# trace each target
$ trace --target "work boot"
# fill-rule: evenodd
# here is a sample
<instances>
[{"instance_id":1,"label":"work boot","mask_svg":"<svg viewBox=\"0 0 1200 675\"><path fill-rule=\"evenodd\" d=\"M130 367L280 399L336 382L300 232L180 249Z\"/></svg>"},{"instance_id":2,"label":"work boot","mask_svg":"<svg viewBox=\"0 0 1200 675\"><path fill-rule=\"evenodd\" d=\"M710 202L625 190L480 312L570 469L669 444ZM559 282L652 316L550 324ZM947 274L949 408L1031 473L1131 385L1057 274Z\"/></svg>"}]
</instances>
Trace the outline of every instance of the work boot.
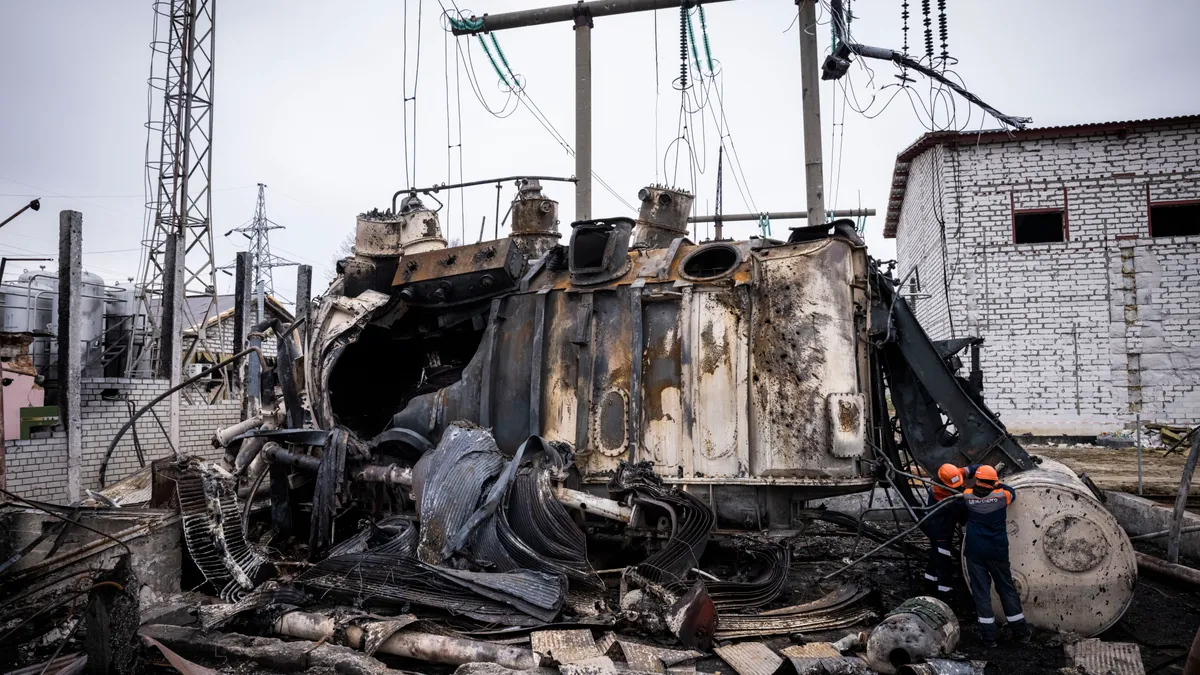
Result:
<instances>
[{"instance_id":1,"label":"work boot","mask_svg":"<svg viewBox=\"0 0 1200 675\"><path fill-rule=\"evenodd\" d=\"M1031 641L1032 633L1031 628L1025 620L1009 623L1010 630L1012 631L1013 639L1018 642L1023 644L1027 644Z\"/></svg>"}]
</instances>

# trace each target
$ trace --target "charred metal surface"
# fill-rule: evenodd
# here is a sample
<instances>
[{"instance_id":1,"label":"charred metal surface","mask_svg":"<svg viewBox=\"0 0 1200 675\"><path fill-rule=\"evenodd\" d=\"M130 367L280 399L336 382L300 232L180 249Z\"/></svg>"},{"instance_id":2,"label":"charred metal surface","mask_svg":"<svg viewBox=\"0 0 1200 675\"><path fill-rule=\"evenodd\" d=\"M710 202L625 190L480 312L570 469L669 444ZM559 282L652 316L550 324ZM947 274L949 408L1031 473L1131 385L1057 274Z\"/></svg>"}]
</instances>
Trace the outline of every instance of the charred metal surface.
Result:
<instances>
[{"instance_id":1,"label":"charred metal surface","mask_svg":"<svg viewBox=\"0 0 1200 675\"><path fill-rule=\"evenodd\" d=\"M940 350L921 328L906 300L895 288L895 280L876 268L870 275L875 298L871 308L872 339L877 344L892 400L908 449L916 461L928 472L935 472L942 463L987 463L1006 471L1032 469L1033 462L1029 455L1009 434L996 415L986 407L968 380L957 377L947 360L947 345Z\"/></svg>"},{"instance_id":2,"label":"charred metal surface","mask_svg":"<svg viewBox=\"0 0 1200 675\"><path fill-rule=\"evenodd\" d=\"M688 492L664 487L649 462L637 465L622 463L608 488L614 496L631 495L632 503L642 511L642 518L648 527L661 527L669 533L667 540L658 551L649 556L636 567L637 573L654 583L671 583L683 579L691 569L698 567L714 523L713 512L702 502Z\"/></svg>"},{"instance_id":3,"label":"charred metal surface","mask_svg":"<svg viewBox=\"0 0 1200 675\"><path fill-rule=\"evenodd\" d=\"M444 435L440 444L429 456L428 470L421 484L413 486L420 495L419 508L422 523L418 557L426 563L441 564L454 553L451 543L460 533L475 509L485 483L499 475L505 463L492 438L485 430L452 425Z\"/></svg>"},{"instance_id":4,"label":"charred metal surface","mask_svg":"<svg viewBox=\"0 0 1200 675\"><path fill-rule=\"evenodd\" d=\"M504 239L457 247L407 254L399 264L393 284L399 291L399 297L409 304L416 306L453 306L476 301L514 290L523 276L526 264L521 252L512 240Z\"/></svg>"},{"instance_id":5,"label":"charred metal surface","mask_svg":"<svg viewBox=\"0 0 1200 675\"><path fill-rule=\"evenodd\" d=\"M247 544L241 526L240 512L231 486L219 477L201 471L198 467L190 466L180 474L177 483L179 506L182 517L184 538L189 555L220 596L229 601L237 599L247 590L254 588L270 570L270 565L256 550Z\"/></svg>"},{"instance_id":6,"label":"charred metal surface","mask_svg":"<svg viewBox=\"0 0 1200 675\"><path fill-rule=\"evenodd\" d=\"M400 609L411 603L432 610L464 615L483 622L519 626L531 626L553 620L562 606L566 591L565 578L531 571L504 573L484 573L461 571L427 564L415 559L388 554L362 553L327 558L297 577L296 582L317 596L366 607Z\"/></svg>"},{"instance_id":7,"label":"charred metal surface","mask_svg":"<svg viewBox=\"0 0 1200 675\"><path fill-rule=\"evenodd\" d=\"M726 581L706 581L707 591L715 606L722 613L732 611L758 608L773 602L785 589L791 562L791 546L768 541L749 541L739 553L739 568L753 570L756 575L753 580L744 582ZM671 587L677 591L684 590L679 585Z\"/></svg>"},{"instance_id":8,"label":"charred metal surface","mask_svg":"<svg viewBox=\"0 0 1200 675\"><path fill-rule=\"evenodd\" d=\"M604 220L581 221L572 224L572 233L569 251L569 267L572 284L583 286L589 286L611 282L625 275L629 270L631 265L628 253L629 242L634 222L627 218L613 218Z\"/></svg>"},{"instance_id":9,"label":"charred metal surface","mask_svg":"<svg viewBox=\"0 0 1200 675\"><path fill-rule=\"evenodd\" d=\"M798 632L813 632L850 627L876 614L865 603L875 590L865 583L853 582L842 586L822 598L808 603L761 612L757 614L722 614L716 637L723 640L741 638L788 634Z\"/></svg>"},{"instance_id":10,"label":"charred metal surface","mask_svg":"<svg viewBox=\"0 0 1200 675\"><path fill-rule=\"evenodd\" d=\"M641 202L637 224L635 244L654 249L668 247L674 239L688 234L687 218L691 211L693 196L686 191L659 185L651 185L641 190L638 195Z\"/></svg>"},{"instance_id":11,"label":"charred metal surface","mask_svg":"<svg viewBox=\"0 0 1200 675\"><path fill-rule=\"evenodd\" d=\"M515 244L528 259L540 258L558 243L559 237L558 202L547 198L543 195L540 183L537 179L522 179L519 183L518 194L511 204L512 240Z\"/></svg>"}]
</instances>

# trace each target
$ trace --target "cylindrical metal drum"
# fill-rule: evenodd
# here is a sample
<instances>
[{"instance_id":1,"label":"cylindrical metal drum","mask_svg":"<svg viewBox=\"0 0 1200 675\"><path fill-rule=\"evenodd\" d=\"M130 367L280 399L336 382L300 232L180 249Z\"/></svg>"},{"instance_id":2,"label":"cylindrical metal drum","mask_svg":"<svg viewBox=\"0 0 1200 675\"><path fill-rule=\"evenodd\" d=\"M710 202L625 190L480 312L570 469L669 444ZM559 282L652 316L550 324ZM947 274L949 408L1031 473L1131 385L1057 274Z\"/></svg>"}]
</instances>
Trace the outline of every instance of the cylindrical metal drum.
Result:
<instances>
[{"instance_id":1,"label":"cylindrical metal drum","mask_svg":"<svg viewBox=\"0 0 1200 675\"><path fill-rule=\"evenodd\" d=\"M1014 488L1017 497L1009 507L1007 524L1011 569L1027 623L1040 628L1091 636L1104 632L1119 620L1132 601L1137 569L1133 548L1125 531L1070 468L1053 460L1043 459L1039 467L1007 478L1004 482ZM993 602L996 618L1003 622L1005 614L993 589Z\"/></svg>"},{"instance_id":2,"label":"cylindrical metal drum","mask_svg":"<svg viewBox=\"0 0 1200 675\"><path fill-rule=\"evenodd\" d=\"M879 673L892 674L897 673L900 667L951 653L957 644L960 636L959 624L951 608L943 602L933 597L919 596L907 600L890 613L870 634L867 641L866 660L869 666Z\"/></svg>"}]
</instances>

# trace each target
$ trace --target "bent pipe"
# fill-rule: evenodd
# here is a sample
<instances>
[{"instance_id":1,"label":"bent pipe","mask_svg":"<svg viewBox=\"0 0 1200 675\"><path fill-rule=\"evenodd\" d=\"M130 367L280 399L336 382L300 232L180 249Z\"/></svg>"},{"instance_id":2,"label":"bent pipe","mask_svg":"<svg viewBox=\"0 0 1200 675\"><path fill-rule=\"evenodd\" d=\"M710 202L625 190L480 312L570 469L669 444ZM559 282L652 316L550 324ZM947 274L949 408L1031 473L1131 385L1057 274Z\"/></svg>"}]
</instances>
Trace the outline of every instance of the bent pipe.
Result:
<instances>
[{"instance_id":1,"label":"bent pipe","mask_svg":"<svg viewBox=\"0 0 1200 675\"><path fill-rule=\"evenodd\" d=\"M261 350L257 347L248 347L213 366L195 375L165 392L152 400L141 408L124 423L114 436L107 449L99 469L99 481L101 489L105 487L106 469L113 452L123 436L141 416L172 394L193 383L253 352L258 356L260 362L266 363Z\"/></svg>"}]
</instances>

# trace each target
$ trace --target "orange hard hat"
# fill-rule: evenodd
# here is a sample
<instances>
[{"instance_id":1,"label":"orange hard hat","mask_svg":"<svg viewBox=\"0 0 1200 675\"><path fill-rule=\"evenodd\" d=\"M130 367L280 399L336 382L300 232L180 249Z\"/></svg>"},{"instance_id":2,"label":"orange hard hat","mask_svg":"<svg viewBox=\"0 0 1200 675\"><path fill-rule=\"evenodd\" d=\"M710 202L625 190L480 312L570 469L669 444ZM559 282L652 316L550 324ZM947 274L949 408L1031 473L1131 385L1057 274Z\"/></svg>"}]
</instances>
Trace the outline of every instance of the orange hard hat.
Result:
<instances>
[{"instance_id":1,"label":"orange hard hat","mask_svg":"<svg viewBox=\"0 0 1200 675\"><path fill-rule=\"evenodd\" d=\"M963 482L962 470L958 467L949 463L945 463L938 470L938 477L942 484L951 487L960 487Z\"/></svg>"},{"instance_id":2,"label":"orange hard hat","mask_svg":"<svg viewBox=\"0 0 1200 675\"><path fill-rule=\"evenodd\" d=\"M981 482L985 484L993 485L998 482L998 475L994 467L987 465L982 465L975 472L975 478L977 483Z\"/></svg>"}]
</instances>

